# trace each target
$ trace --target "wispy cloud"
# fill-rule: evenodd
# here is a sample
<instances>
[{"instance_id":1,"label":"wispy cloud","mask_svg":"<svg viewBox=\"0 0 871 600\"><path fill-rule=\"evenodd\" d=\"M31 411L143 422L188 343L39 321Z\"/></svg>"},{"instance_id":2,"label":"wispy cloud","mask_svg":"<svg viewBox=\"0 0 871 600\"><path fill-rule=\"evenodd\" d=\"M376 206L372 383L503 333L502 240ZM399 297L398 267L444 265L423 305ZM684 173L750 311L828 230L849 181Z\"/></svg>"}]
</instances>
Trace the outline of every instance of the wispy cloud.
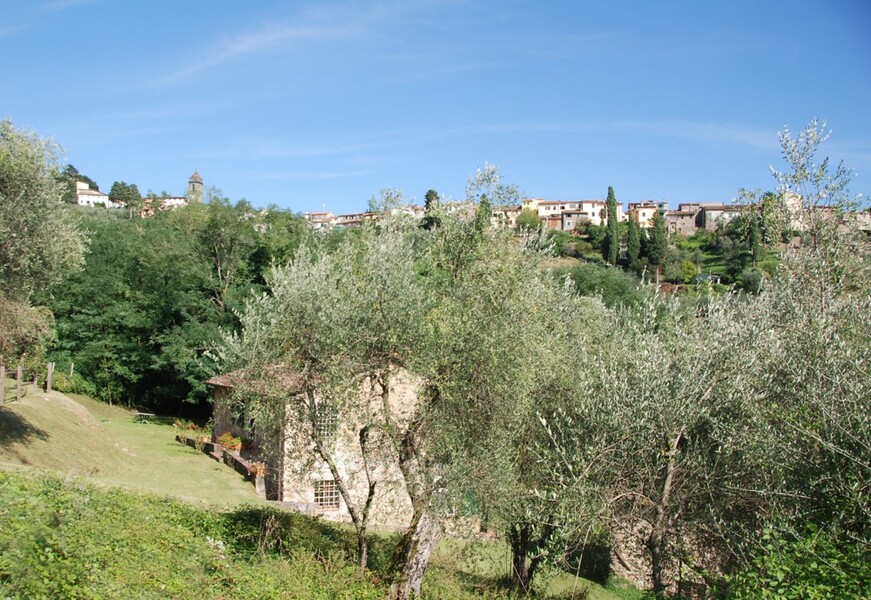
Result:
<instances>
[{"instance_id":1,"label":"wispy cloud","mask_svg":"<svg viewBox=\"0 0 871 600\"><path fill-rule=\"evenodd\" d=\"M433 136L451 137L470 136L490 134L533 133L603 133L654 136L700 141L735 144L767 151L778 148L777 133L775 129L754 128L732 123L700 122L681 120L633 120L629 121L581 121L559 122L507 123L465 128L462 127L431 132Z\"/></svg>"},{"instance_id":2,"label":"wispy cloud","mask_svg":"<svg viewBox=\"0 0 871 600\"><path fill-rule=\"evenodd\" d=\"M277 23L271 22L245 29L239 32L218 38L188 61L177 68L169 75L152 82L157 85L176 83L185 80L198 73L241 58L277 51L306 44L319 44L343 40L362 39L389 24L398 22L405 12L414 10L420 3L410 2L401 3L388 1L371 4L347 5L321 4L298 15L293 19Z\"/></svg>"},{"instance_id":3,"label":"wispy cloud","mask_svg":"<svg viewBox=\"0 0 871 600\"><path fill-rule=\"evenodd\" d=\"M308 42L323 42L348 37L357 33L353 27L339 25L335 26L303 25L288 24L284 25L269 25L262 28L238 34L229 38L222 40L200 57L181 67L166 77L159 79L154 83L163 84L174 83L185 79L194 74L238 58L287 47L295 43Z\"/></svg>"},{"instance_id":4,"label":"wispy cloud","mask_svg":"<svg viewBox=\"0 0 871 600\"><path fill-rule=\"evenodd\" d=\"M379 150L399 147L412 144L420 138L409 132L384 133L370 138L351 140L335 140L328 142L321 141L317 143L289 144L279 140L242 140L229 145L231 150L219 151L208 156L215 158L279 159L296 159L315 158L330 156L364 154Z\"/></svg>"},{"instance_id":5,"label":"wispy cloud","mask_svg":"<svg viewBox=\"0 0 871 600\"><path fill-rule=\"evenodd\" d=\"M35 4L27 3L14 3L12 8L7 7L8 12L13 14L0 15L4 23L0 28L0 37L12 35L26 31L38 25L40 18L100 1L101 0L52 0L52 1ZM23 7L23 10L15 11Z\"/></svg>"},{"instance_id":6,"label":"wispy cloud","mask_svg":"<svg viewBox=\"0 0 871 600\"><path fill-rule=\"evenodd\" d=\"M608 129L615 131L645 135L652 135L682 139L742 145L761 150L776 150L779 146L776 129L752 128L734 123L700 122L681 120L660 120L658 121L632 121L613 123Z\"/></svg>"}]
</instances>

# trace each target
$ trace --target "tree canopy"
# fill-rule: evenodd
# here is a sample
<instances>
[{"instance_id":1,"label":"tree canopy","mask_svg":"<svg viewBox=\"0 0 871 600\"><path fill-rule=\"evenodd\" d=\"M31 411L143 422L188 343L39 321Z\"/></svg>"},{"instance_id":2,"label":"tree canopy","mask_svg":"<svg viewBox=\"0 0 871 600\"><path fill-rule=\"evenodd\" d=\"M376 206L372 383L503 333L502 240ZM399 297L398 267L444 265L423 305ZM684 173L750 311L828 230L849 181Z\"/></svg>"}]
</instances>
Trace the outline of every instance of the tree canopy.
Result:
<instances>
[{"instance_id":1,"label":"tree canopy","mask_svg":"<svg viewBox=\"0 0 871 600\"><path fill-rule=\"evenodd\" d=\"M84 221L92 243L83 269L45 301L55 314L59 336L50 356L60 365L75 363L75 370L96 386L98 396L106 401L125 402L164 412L208 410L209 392L204 383L212 371L205 350L219 339L219 328L234 329L239 325L233 311L241 307L245 297L261 288L272 262L287 262L308 232L301 218L282 210L255 211L245 203L232 204L215 193L208 203L188 206L144 219L109 218L104 211L86 213Z\"/></svg>"},{"instance_id":2,"label":"tree canopy","mask_svg":"<svg viewBox=\"0 0 871 600\"><path fill-rule=\"evenodd\" d=\"M58 175L58 148L34 134L16 129L9 120L0 121L0 283L5 294L12 298L27 300L36 289L49 289L82 266L87 241L73 213L65 210L62 203L63 187Z\"/></svg>"}]
</instances>

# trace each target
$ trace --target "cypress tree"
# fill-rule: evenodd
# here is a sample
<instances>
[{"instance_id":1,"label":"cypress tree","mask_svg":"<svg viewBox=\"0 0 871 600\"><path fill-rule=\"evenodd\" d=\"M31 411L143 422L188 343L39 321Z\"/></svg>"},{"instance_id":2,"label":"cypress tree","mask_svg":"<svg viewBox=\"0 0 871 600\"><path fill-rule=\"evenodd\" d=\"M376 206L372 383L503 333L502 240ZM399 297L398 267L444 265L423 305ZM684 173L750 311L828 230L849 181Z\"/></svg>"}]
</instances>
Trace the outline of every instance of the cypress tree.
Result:
<instances>
[{"instance_id":1,"label":"cypress tree","mask_svg":"<svg viewBox=\"0 0 871 600\"><path fill-rule=\"evenodd\" d=\"M631 215L628 222L627 247L627 256L630 267L634 267L639 258L641 250L641 230L635 217Z\"/></svg>"},{"instance_id":2,"label":"cypress tree","mask_svg":"<svg viewBox=\"0 0 871 600\"><path fill-rule=\"evenodd\" d=\"M474 225L475 229L479 232L482 232L490 226L492 215L492 210L491 205L486 195L482 195L476 210Z\"/></svg>"},{"instance_id":3,"label":"cypress tree","mask_svg":"<svg viewBox=\"0 0 871 600\"><path fill-rule=\"evenodd\" d=\"M426 230L430 230L440 225L439 208L439 203L440 199L436 190L430 188L425 195L424 216L421 226Z\"/></svg>"},{"instance_id":4,"label":"cypress tree","mask_svg":"<svg viewBox=\"0 0 871 600\"><path fill-rule=\"evenodd\" d=\"M754 207L753 211L748 216L749 220L750 218L748 236L748 244L750 248L750 253L754 269L761 254L761 239L759 223L759 217Z\"/></svg>"},{"instance_id":5,"label":"cypress tree","mask_svg":"<svg viewBox=\"0 0 871 600\"><path fill-rule=\"evenodd\" d=\"M603 245L603 257L610 265L616 265L619 251L619 236L617 208L613 187L609 186L608 191L606 215L608 232Z\"/></svg>"},{"instance_id":6,"label":"cypress tree","mask_svg":"<svg viewBox=\"0 0 871 600\"><path fill-rule=\"evenodd\" d=\"M656 280L658 285L661 266L666 258L668 247L668 236L664 217L658 210L654 215L652 221L652 228L650 229L647 242L645 246L646 255L650 264L656 266Z\"/></svg>"}]
</instances>

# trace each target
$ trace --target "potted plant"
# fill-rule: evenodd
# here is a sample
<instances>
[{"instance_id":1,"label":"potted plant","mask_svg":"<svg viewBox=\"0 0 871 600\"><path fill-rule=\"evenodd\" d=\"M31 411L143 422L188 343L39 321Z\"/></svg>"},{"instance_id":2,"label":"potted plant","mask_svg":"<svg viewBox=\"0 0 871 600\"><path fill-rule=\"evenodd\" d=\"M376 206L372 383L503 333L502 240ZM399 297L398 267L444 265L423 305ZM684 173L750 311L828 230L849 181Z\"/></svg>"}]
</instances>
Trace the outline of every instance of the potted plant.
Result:
<instances>
[{"instance_id":1,"label":"potted plant","mask_svg":"<svg viewBox=\"0 0 871 600\"><path fill-rule=\"evenodd\" d=\"M217 443L229 450L237 452L242 448L242 439L233 435L229 432L223 432L217 439Z\"/></svg>"}]
</instances>

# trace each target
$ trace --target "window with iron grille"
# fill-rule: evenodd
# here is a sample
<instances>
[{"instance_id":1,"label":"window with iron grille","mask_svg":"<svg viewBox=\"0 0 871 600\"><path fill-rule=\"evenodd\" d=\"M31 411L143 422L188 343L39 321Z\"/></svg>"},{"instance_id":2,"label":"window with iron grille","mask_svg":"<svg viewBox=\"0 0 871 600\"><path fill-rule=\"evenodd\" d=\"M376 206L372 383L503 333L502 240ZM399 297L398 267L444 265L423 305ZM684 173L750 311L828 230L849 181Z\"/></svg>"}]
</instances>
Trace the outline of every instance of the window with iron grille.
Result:
<instances>
[{"instance_id":1,"label":"window with iron grille","mask_svg":"<svg viewBox=\"0 0 871 600\"><path fill-rule=\"evenodd\" d=\"M334 407L325 403L316 406L315 427L318 438L324 442L332 442L335 438L338 423L337 412Z\"/></svg>"},{"instance_id":2,"label":"window with iron grille","mask_svg":"<svg viewBox=\"0 0 871 600\"><path fill-rule=\"evenodd\" d=\"M337 486L335 480L322 480L314 482L314 502L316 506L325 509L340 509L340 494Z\"/></svg>"}]
</instances>

